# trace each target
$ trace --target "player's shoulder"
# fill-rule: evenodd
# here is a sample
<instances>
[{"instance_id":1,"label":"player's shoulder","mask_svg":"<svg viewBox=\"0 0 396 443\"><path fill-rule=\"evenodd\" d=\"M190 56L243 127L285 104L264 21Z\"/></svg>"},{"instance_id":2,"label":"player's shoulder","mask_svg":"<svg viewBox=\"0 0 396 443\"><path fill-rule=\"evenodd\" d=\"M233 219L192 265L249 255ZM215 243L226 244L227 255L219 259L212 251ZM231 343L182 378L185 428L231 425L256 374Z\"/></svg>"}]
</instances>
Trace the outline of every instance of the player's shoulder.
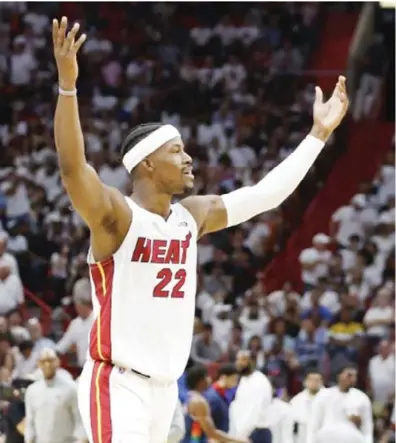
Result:
<instances>
[{"instance_id":1,"label":"player's shoulder","mask_svg":"<svg viewBox=\"0 0 396 443\"><path fill-rule=\"evenodd\" d=\"M196 393L195 393L189 397L187 404L187 409L190 414L197 414L201 412L205 411L209 408L209 404L205 397L203 395Z\"/></svg>"},{"instance_id":2,"label":"player's shoulder","mask_svg":"<svg viewBox=\"0 0 396 443\"><path fill-rule=\"evenodd\" d=\"M320 390L316 395L314 400L315 402L322 401L326 401L327 398L331 397L332 394L338 390L339 389L335 386L327 388L325 387L321 389Z\"/></svg>"},{"instance_id":3,"label":"player's shoulder","mask_svg":"<svg viewBox=\"0 0 396 443\"><path fill-rule=\"evenodd\" d=\"M251 375L253 381L255 386L259 386L267 388L270 387L272 390L272 386L270 381L269 380L269 379L263 372L256 370Z\"/></svg>"},{"instance_id":4,"label":"player's shoulder","mask_svg":"<svg viewBox=\"0 0 396 443\"><path fill-rule=\"evenodd\" d=\"M351 388L351 393L357 398L358 398L364 403L370 404L371 402L369 396L364 392L357 388Z\"/></svg>"},{"instance_id":5,"label":"player's shoulder","mask_svg":"<svg viewBox=\"0 0 396 443\"><path fill-rule=\"evenodd\" d=\"M197 195L188 197L180 201L180 205L182 206L191 214L195 221L198 228L198 232L202 232L201 231L207 219L209 213L213 210L220 209L224 209L221 197L217 195L208 195L200 196L202 195Z\"/></svg>"},{"instance_id":6,"label":"player's shoulder","mask_svg":"<svg viewBox=\"0 0 396 443\"><path fill-rule=\"evenodd\" d=\"M292 408L291 404L281 399L275 397L274 402L279 410L279 411L287 413L288 412L292 409Z\"/></svg>"},{"instance_id":7,"label":"player's shoulder","mask_svg":"<svg viewBox=\"0 0 396 443\"><path fill-rule=\"evenodd\" d=\"M292 397L290 401L290 405L294 405L298 404L301 399L303 399L306 395L306 393L304 389L303 391L302 391L298 393L293 397Z\"/></svg>"}]
</instances>

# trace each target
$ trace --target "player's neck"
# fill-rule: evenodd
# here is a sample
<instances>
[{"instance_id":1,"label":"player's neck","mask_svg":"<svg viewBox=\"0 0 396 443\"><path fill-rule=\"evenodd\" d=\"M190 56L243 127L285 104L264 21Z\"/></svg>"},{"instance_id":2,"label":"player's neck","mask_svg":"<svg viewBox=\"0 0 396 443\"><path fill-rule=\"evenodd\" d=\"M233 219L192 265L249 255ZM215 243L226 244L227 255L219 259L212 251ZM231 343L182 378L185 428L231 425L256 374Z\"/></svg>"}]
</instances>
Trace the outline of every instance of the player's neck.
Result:
<instances>
[{"instance_id":1,"label":"player's neck","mask_svg":"<svg viewBox=\"0 0 396 443\"><path fill-rule=\"evenodd\" d=\"M171 204L172 196L168 194L161 193L149 186L145 183L134 183L134 190L131 197L135 202L148 211L157 214L165 219L169 216Z\"/></svg>"}]
</instances>

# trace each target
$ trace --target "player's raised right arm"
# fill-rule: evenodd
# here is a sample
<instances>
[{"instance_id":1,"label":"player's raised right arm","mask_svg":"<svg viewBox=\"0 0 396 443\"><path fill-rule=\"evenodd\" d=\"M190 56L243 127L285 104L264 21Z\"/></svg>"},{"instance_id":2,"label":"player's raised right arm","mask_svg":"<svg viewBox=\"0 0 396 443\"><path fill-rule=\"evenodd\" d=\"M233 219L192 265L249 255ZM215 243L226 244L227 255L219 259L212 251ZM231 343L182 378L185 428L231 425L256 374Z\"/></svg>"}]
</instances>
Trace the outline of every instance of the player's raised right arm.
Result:
<instances>
[{"instance_id":1,"label":"player's raised right arm","mask_svg":"<svg viewBox=\"0 0 396 443\"><path fill-rule=\"evenodd\" d=\"M59 24L57 20L53 20L53 37L54 51L58 72L60 90L55 114L54 133L62 181L74 207L90 228L92 235L92 245L100 259L112 254L119 245L126 233L131 221L131 212L120 192L103 184L100 180L95 170L88 164L85 156L84 141L80 123L76 90L76 83L78 75L77 53L87 37L83 34L77 39L75 39L80 26L76 23L67 35L67 20L64 16Z\"/></svg>"}]
</instances>

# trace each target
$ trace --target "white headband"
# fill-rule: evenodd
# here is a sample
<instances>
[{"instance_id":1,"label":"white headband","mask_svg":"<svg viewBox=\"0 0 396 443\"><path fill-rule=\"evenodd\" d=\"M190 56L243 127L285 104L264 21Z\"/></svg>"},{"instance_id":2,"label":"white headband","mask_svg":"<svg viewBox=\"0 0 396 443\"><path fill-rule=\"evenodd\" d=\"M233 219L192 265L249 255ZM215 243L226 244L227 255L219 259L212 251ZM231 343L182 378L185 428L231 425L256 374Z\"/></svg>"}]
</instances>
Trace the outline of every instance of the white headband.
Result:
<instances>
[{"instance_id":1,"label":"white headband","mask_svg":"<svg viewBox=\"0 0 396 443\"><path fill-rule=\"evenodd\" d=\"M156 130L140 141L129 151L125 154L122 161L129 173L144 159L164 144L176 137L181 137L180 132L173 125L164 125Z\"/></svg>"}]
</instances>

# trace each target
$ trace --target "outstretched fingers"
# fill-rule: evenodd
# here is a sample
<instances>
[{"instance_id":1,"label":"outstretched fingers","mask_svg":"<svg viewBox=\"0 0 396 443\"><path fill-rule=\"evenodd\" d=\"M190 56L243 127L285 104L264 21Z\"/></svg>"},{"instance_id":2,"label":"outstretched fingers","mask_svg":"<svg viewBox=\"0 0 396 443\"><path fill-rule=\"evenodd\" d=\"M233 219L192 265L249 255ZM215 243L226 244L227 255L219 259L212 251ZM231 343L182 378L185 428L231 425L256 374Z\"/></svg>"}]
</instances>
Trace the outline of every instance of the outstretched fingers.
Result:
<instances>
[{"instance_id":1,"label":"outstretched fingers","mask_svg":"<svg viewBox=\"0 0 396 443\"><path fill-rule=\"evenodd\" d=\"M72 48L71 48L74 53L77 53L82 45L85 41L87 37L86 34L82 34L78 39L73 45Z\"/></svg>"},{"instance_id":2,"label":"outstretched fingers","mask_svg":"<svg viewBox=\"0 0 396 443\"><path fill-rule=\"evenodd\" d=\"M54 46L58 45L57 44L58 38L59 27L59 24L57 19L53 19L52 24L52 37Z\"/></svg>"},{"instance_id":3,"label":"outstretched fingers","mask_svg":"<svg viewBox=\"0 0 396 443\"><path fill-rule=\"evenodd\" d=\"M75 23L73 27L67 34L62 47L62 54L65 55L69 52L73 45L76 34L77 33L79 28L79 24Z\"/></svg>"},{"instance_id":4,"label":"outstretched fingers","mask_svg":"<svg viewBox=\"0 0 396 443\"><path fill-rule=\"evenodd\" d=\"M59 28L58 29L57 36L57 40L56 44L58 48L62 48L65 38L66 33L67 25L68 22L66 17L62 17Z\"/></svg>"}]
</instances>

